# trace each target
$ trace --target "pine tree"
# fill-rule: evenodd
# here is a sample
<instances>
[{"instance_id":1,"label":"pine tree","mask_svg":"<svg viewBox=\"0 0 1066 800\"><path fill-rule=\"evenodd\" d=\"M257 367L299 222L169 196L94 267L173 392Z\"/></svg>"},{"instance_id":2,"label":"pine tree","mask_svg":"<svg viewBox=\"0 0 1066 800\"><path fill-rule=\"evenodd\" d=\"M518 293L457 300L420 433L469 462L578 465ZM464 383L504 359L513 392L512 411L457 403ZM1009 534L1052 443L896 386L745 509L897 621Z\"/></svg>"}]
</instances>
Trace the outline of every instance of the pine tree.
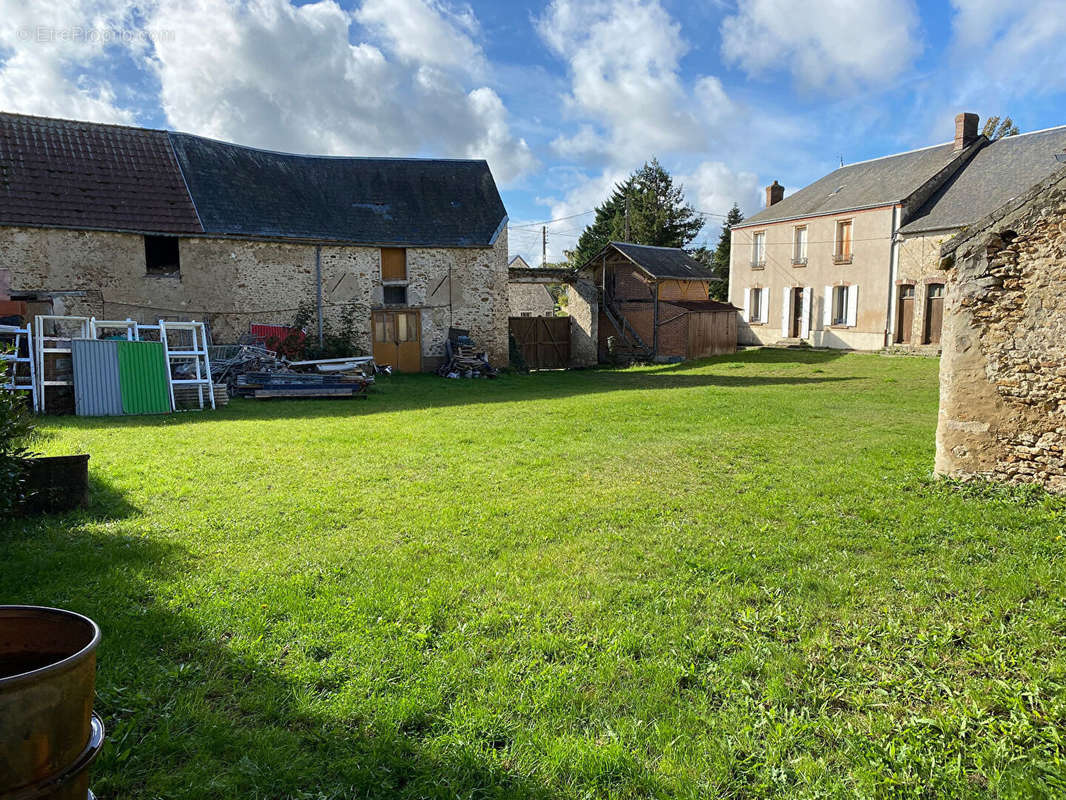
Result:
<instances>
[{"instance_id":1,"label":"pine tree","mask_svg":"<svg viewBox=\"0 0 1066 800\"><path fill-rule=\"evenodd\" d=\"M575 266L584 264L611 241L626 240L626 204L628 196L629 208L629 242L640 244L670 247L686 247L700 232L705 221L685 200L682 186L674 185L671 175L654 159L631 175L626 181L617 185L609 198L596 209L595 219L582 233L575 249L569 253L570 263Z\"/></svg>"},{"instance_id":2,"label":"pine tree","mask_svg":"<svg viewBox=\"0 0 1066 800\"><path fill-rule=\"evenodd\" d=\"M740 223L744 218L738 206L735 203L728 213L722 227L718 243L710 258L710 265L717 277L710 285L710 298L724 301L727 299L728 291L731 250L731 230L733 226Z\"/></svg>"}]
</instances>

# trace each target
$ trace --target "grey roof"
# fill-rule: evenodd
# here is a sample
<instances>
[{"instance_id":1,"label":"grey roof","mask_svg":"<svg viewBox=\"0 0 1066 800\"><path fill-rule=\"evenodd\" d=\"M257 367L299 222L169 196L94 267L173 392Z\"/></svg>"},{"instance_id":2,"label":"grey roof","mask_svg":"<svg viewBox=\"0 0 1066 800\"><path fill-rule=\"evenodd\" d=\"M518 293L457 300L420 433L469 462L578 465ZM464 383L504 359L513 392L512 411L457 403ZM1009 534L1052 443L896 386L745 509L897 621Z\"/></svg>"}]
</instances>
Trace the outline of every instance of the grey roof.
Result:
<instances>
[{"instance_id":1,"label":"grey roof","mask_svg":"<svg viewBox=\"0 0 1066 800\"><path fill-rule=\"evenodd\" d=\"M475 247L493 244L507 216L487 163L483 160L454 160L305 156L261 150L185 134L170 133L170 139L204 229L207 233L256 237L274 237L382 245Z\"/></svg>"},{"instance_id":2,"label":"grey roof","mask_svg":"<svg viewBox=\"0 0 1066 800\"><path fill-rule=\"evenodd\" d=\"M683 249L642 245L623 242L610 242L608 246L615 249L655 278L668 278L694 280L713 280L716 276L712 271L686 253Z\"/></svg>"},{"instance_id":3,"label":"grey roof","mask_svg":"<svg viewBox=\"0 0 1066 800\"><path fill-rule=\"evenodd\" d=\"M979 151L967 165L949 180L924 204L901 230L905 233L960 228L971 224L1026 191L1062 166L1055 158L1055 154L1066 152L1066 125L1042 131L1006 137L989 144Z\"/></svg>"},{"instance_id":4,"label":"grey roof","mask_svg":"<svg viewBox=\"0 0 1066 800\"><path fill-rule=\"evenodd\" d=\"M486 161L472 160L325 157L284 154L160 130L0 113L0 224L173 234L208 234L399 246L478 247L493 245L506 221L506 212Z\"/></svg>"},{"instance_id":5,"label":"grey roof","mask_svg":"<svg viewBox=\"0 0 1066 800\"><path fill-rule=\"evenodd\" d=\"M738 227L745 227L796 218L892 204L902 201L949 164L959 153L954 150L954 142L930 147L844 166L743 221Z\"/></svg>"}]
</instances>

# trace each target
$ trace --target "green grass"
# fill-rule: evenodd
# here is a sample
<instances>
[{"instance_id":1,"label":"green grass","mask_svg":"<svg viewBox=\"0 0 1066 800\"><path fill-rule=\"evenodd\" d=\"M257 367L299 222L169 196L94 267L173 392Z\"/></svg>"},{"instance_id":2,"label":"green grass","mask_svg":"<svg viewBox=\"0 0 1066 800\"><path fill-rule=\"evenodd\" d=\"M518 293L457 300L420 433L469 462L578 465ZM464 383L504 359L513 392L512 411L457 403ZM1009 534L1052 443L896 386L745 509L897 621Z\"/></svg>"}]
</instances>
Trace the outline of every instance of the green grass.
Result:
<instances>
[{"instance_id":1,"label":"green grass","mask_svg":"<svg viewBox=\"0 0 1066 800\"><path fill-rule=\"evenodd\" d=\"M1066 500L1031 490L956 488L931 479L937 402L937 364L934 360L784 351L752 351L695 365L509 376L493 381L446 381L430 376L393 376L366 402L237 402L215 414L109 420L47 420L41 451L90 452L95 504L85 513L0 524L0 601L59 605L87 613L103 626L96 705L108 724L108 745L93 769L93 787L102 798L236 798L1053 797L1066 793Z\"/></svg>"}]
</instances>

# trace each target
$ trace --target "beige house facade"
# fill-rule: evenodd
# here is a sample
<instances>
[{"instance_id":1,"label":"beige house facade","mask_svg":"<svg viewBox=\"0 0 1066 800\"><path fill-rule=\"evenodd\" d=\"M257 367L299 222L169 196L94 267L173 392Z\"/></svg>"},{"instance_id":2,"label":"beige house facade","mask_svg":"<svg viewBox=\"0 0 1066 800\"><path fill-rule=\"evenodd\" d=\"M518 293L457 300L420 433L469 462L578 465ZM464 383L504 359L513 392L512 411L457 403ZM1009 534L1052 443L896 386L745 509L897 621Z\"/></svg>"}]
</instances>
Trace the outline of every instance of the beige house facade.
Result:
<instances>
[{"instance_id":1,"label":"beige house facade","mask_svg":"<svg viewBox=\"0 0 1066 800\"><path fill-rule=\"evenodd\" d=\"M934 353L939 352L947 284L943 273L938 269L940 248L947 240L987 212L1048 174L1055 166L1054 152L1066 148L1066 127L990 141L978 133L978 116L960 113L952 142L864 162L847 165L787 197L777 181L767 188L767 207L733 228L729 298L739 309L738 340L741 345L807 344L817 347L873 351L888 348Z\"/></svg>"}]
</instances>

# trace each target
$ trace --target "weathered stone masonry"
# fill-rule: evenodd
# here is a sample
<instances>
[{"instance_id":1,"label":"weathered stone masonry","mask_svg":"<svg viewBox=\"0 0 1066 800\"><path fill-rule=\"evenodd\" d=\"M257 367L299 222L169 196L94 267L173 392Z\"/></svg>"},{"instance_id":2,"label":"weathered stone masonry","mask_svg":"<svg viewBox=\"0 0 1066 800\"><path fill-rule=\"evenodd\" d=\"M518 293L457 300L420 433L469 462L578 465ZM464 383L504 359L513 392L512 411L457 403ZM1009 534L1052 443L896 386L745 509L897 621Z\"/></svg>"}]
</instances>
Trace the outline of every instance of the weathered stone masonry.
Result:
<instances>
[{"instance_id":1,"label":"weathered stone masonry","mask_svg":"<svg viewBox=\"0 0 1066 800\"><path fill-rule=\"evenodd\" d=\"M0 267L11 269L13 291L82 292L55 298L55 313L153 322L161 318L205 320L216 342L234 342L253 322L283 324L290 322L298 304L315 302L315 246L311 244L184 236L180 241L180 271L172 275L146 274L143 236L122 233L0 226ZM466 328L497 365L507 363L507 311L508 307L507 240L504 230L491 248L411 248L407 249L408 307L421 308L424 368L432 368L443 355L448 327ZM323 245L320 253L325 319L337 319L345 307L355 305L360 347L371 352L371 309L383 307L379 247Z\"/></svg>"},{"instance_id":2,"label":"weathered stone masonry","mask_svg":"<svg viewBox=\"0 0 1066 800\"><path fill-rule=\"evenodd\" d=\"M1057 173L944 245L944 267L954 264L954 274L949 283L945 311L939 422L937 432L936 470L939 474L966 479L981 477L1015 483L1039 483L1054 491L1066 491L1066 170Z\"/></svg>"}]
</instances>

